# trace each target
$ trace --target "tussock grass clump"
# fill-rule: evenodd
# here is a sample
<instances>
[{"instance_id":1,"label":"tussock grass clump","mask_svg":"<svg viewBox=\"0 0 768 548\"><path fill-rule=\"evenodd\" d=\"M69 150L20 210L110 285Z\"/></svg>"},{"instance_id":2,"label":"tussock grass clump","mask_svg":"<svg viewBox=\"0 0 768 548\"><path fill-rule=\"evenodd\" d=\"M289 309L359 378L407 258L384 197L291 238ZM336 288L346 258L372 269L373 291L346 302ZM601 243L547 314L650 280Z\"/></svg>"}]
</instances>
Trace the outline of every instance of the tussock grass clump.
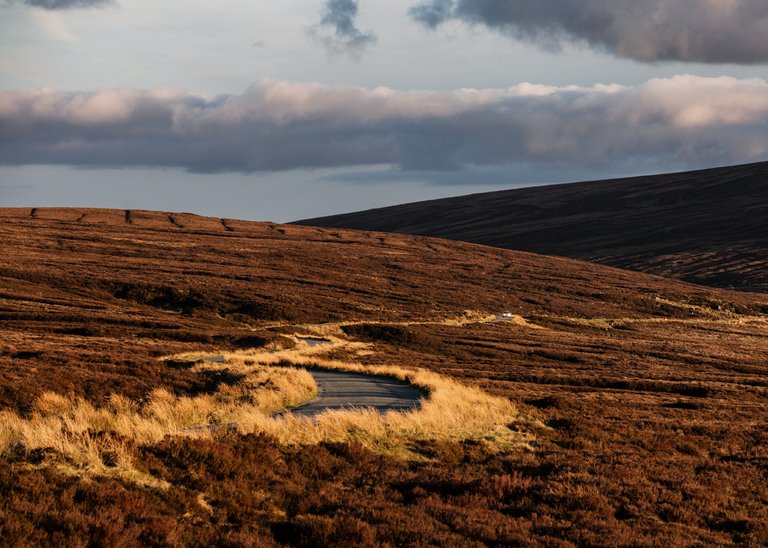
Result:
<instances>
[{"instance_id":1,"label":"tussock grass clump","mask_svg":"<svg viewBox=\"0 0 768 548\"><path fill-rule=\"evenodd\" d=\"M437 325L460 327L476 324L491 323L497 321L497 315L475 310L466 310L457 316L447 316L434 319L428 319L405 321L382 321L368 320L364 322L356 321L341 321L316 324L306 324L302 326L316 335L338 337L348 336L361 337L361 332L355 330L362 326L398 326L403 327ZM282 326L294 330L294 325ZM371 339L383 342L388 342L382 339Z\"/></svg>"},{"instance_id":2,"label":"tussock grass clump","mask_svg":"<svg viewBox=\"0 0 768 548\"><path fill-rule=\"evenodd\" d=\"M652 325L691 325L712 326L716 325L739 326L762 326L768 323L764 316L752 316L748 315L738 316L725 313L705 318L699 317L684 318L672 317L632 317L610 318L606 317L584 318L565 316L536 316L541 321L552 321L608 331L612 329L625 330L629 329L633 326Z\"/></svg>"},{"instance_id":3,"label":"tussock grass clump","mask_svg":"<svg viewBox=\"0 0 768 548\"><path fill-rule=\"evenodd\" d=\"M132 466L131 447L156 443L168 435L209 436L212 428L221 425L250 424L254 416L263 417L287 407L298 405L314 398L317 388L311 376L306 370L277 367L250 368L229 365L230 370L243 374L243 379L235 385L221 387L216 393L193 396L177 396L164 389L156 389L143 404L113 393L105 406L98 408L79 396L44 393L35 403L29 416L23 417L9 411L0 411L0 451L31 453L42 450L50 451L60 457L70 470L104 473L112 469L123 474L136 474Z\"/></svg>"},{"instance_id":4,"label":"tussock grass clump","mask_svg":"<svg viewBox=\"0 0 768 548\"><path fill-rule=\"evenodd\" d=\"M507 448L526 445L533 438L525 432L527 422L509 400L491 395L477 388L464 385L454 380L423 369L410 369L398 366L377 366L325 358L327 354L341 350L359 354L367 353L372 345L328 336L328 345L311 347L298 337L296 349L271 352L239 352L223 354L227 362L257 365L283 364L287 366L316 368L352 372L394 378L422 388L426 394L419 408L410 412L394 412L381 413L368 409L329 411L312 418L288 414L277 418L253 415L252 420L239 422L237 428L241 433L268 433L283 443L296 445L355 440L373 451L414 456L411 450L419 441L430 440L452 441L481 440L495 448Z\"/></svg>"},{"instance_id":5,"label":"tussock grass clump","mask_svg":"<svg viewBox=\"0 0 768 548\"><path fill-rule=\"evenodd\" d=\"M419 441L433 440L448 441L482 440L492 448L503 449L526 445L532 438L521 432L524 421L514 405L506 399L492 396L477 388L463 385L453 380L425 370L407 370L394 366L366 366L359 364L325 362L316 364L321 368L389 376L409 382L426 390L429 396L422 400L420 408L410 412L389 412L382 414L370 409L343 411L328 411L313 419L289 415L265 424L256 424L253 431L266 431L284 443L293 444L319 443L325 441L337 442L353 440L376 452L414 456L412 450Z\"/></svg>"},{"instance_id":6,"label":"tussock grass clump","mask_svg":"<svg viewBox=\"0 0 768 548\"><path fill-rule=\"evenodd\" d=\"M524 433L523 421L513 403L432 372L393 366L374 366L325 358L324 354L341 350L351 354L368 352L371 345L329 337L326 346L312 346L300 337L294 337L296 348L285 350L256 349L223 354L224 362L197 361L191 370L198 373L225 372L241 380L234 384L219 386L215 393L192 396L177 396L164 389L157 389L141 404L121 395L112 395L105 406L98 408L80 397L48 393L39 397L28 417L5 411L0 413L0 451L33 452L43 450L55 453L70 471L101 474L116 473L138 483L160 485L156 480L135 470L132 464L132 454L138 446L158 443L167 436L211 437L217 428L223 427L243 433L266 433L282 444L293 445L354 441L376 452L414 458L419 441L433 440L448 441L481 440L493 449L526 445L531 438ZM329 411L312 418L287 413L278 417L272 414L313 399L318 389L310 373L302 367L320 368L391 377L421 387L427 396L415 411L381 413L368 409ZM200 358L200 354L184 354L171 357L174 361Z\"/></svg>"},{"instance_id":7,"label":"tussock grass clump","mask_svg":"<svg viewBox=\"0 0 768 548\"><path fill-rule=\"evenodd\" d=\"M360 324L346 325L341 327L342 331L347 335L369 342L379 342L412 349L413 350L431 352L437 349L439 342L436 338L424 333L418 332L406 326L394 325L364 323Z\"/></svg>"}]
</instances>

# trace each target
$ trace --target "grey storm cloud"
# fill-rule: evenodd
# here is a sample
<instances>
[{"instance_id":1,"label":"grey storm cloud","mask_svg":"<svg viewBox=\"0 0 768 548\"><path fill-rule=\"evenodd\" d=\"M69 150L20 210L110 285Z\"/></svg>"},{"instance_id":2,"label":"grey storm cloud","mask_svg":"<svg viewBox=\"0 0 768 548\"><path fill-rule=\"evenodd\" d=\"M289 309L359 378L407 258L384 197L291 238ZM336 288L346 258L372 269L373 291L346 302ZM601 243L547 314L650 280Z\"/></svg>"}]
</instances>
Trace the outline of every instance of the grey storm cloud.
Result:
<instances>
[{"instance_id":1,"label":"grey storm cloud","mask_svg":"<svg viewBox=\"0 0 768 548\"><path fill-rule=\"evenodd\" d=\"M348 53L354 57L359 57L365 49L374 44L377 39L374 33L361 31L355 24L359 9L357 0L326 0L323 8L322 17L319 23L310 28L309 34L321 42L330 53Z\"/></svg>"},{"instance_id":2,"label":"grey storm cloud","mask_svg":"<svg viewBox=\"0 0 768 548\"><path fill-rule=\"evenodd\" d=\"M410 9L410 17L432 29L449 20L458 20L475 25L482 25L520 40L536 44L546 49L557 49L565 42L583 43L621 57L648 62L668 60L689 62L755 64L768 62L768 2L763 0L450 0L423 0Z\"/></svg>"},{"instance_id":3,"label":"grey storm cloud","mask_svg":"<svg viewBox=\"0 0 768 548\"><path fill-rule=\"evenodd\" d=\"M95 7L112 4L114 0L23 0L22 4L30 6L37 7L49 10L58 10Z\"/></svg>"},{"instance_id":4,"label":"grey storm cloud","mask_svg":"<svg viewBox=\"0 0 768 548\"><path fill-rule=\"evenodd\" d=\"M763 79L706 78L682 74L632 87L610 85L557 87L525 84L503 89L464 89L451 92L374 89L265 80L239 95L205 97L174 90L110 90L88 93L67 93L48 90L0 91L0 165L57 164L88 166L167 166L195 172L254 172L326 167L392 165L406 171L448 171L516 165L619 170L628 166L643 166L645 170L764 160L768 155L768 85Z\"/></svg>"}]
</instances>

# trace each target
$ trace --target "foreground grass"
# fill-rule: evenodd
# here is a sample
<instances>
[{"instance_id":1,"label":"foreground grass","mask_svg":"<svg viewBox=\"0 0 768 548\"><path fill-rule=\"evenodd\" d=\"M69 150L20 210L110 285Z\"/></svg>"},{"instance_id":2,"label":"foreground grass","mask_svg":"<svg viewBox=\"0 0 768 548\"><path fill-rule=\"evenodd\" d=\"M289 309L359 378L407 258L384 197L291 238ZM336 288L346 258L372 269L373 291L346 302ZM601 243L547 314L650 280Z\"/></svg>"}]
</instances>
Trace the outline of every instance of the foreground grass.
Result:
<instances>
[{"instance_id":1,"label":"foreground grass","mask_svg":"<svg viewBox=\"0 0 768 548\"><path fill-rule=\"evenodd\" d=\"M0 451L50 454L61 467L71 472L94 473L116 473L140 482L152 483L151 478L141 476L133 467L133 455L135 447L159 442L167 436L209 436L211 428L218 425L248 423L254 416L265 417L286 407L298 405L313 398L317 388L310 374L304 370L280 367L246 368L233 365L228 370L241 378L235 385L223 386L215 393L195 396L177 396L163 389L154 390L143 404L115 394L111 396L106 406L98 408L81 398L47 392L38 399L28 417L22 417L9 411L0 411Z\"/></svg>"},{"instance_id":2,"label":"foreground grass","mask_svg":"<svg viewBox=\"0 0 768 548\"><path fill-rule=\"evenodd\" d=\"M453 441L482 440L492 447L501 449L524 445L532 438L524 433L526 420L508 399L493 396L477 388L468 386L430 371L389 365L383 366L364 365L353 360L329 359L328 354L364 355L372 351L372 344L349 341L330 334L336 331L326 327L321 332L329 344L321 346L309 346L301 337L294 337L296 348L276 351L260 350L223 353L224 364L201 363L196 367L208 370L235 364L240 367L262 367L277 366L318 368L390 377L422 388L426 396L415 411L381 413L368 409L328 411L314 418L286 414L280 418L252 415L235 425L241 433L268 433L282 443L293 445L315 444L326 441L337 442L353 440L374 451L413 457L419 441L430 440ZM201 354L185 354L172 357L181 360L202 358Z\"/></svg>"},{"instance_id":3,"label":"foreground grass","mask_svg":"<svg viewBox=\"0 0 768 548\"><path fill-rule=\"evenodd\" d=\"M218 389L215 393L192 396L177 396L165 390L156 390L142 403L114 394L106 405L98 408L81 398L47 392L37 400L31 413L26 418L8 411L0 411L0 451L40 453L42 462L54 463L71 473L118 475L135 482L163 487L162 483L136 469L133 461L137 447L155 444L169 436L208 438L221 426L243 433L266 433L282 444L295 446L329 442L355 441L375 452L412 458L417 457L419 441L428 440L482 440L494 449L524 445L529 441L516 408L508 401L425 370L411 370L395 366L368 366L352 361L333 360L323 357L330 352L344 351L353 356L370 352L370 345L331 337L327 346L312 347L296 336L296 348L289 350L258 350L223 354L224 363L212 363L195 354L176 355L173 360L194 360L193 370L200 373L222 372L237 380ZM328 411L314 418L275 413L311 400L318 390L305 366L391 377L421 387L427 395L419 409L409 412L389 412L382 414L370 409Z\"/></svg>"}]
</instances>

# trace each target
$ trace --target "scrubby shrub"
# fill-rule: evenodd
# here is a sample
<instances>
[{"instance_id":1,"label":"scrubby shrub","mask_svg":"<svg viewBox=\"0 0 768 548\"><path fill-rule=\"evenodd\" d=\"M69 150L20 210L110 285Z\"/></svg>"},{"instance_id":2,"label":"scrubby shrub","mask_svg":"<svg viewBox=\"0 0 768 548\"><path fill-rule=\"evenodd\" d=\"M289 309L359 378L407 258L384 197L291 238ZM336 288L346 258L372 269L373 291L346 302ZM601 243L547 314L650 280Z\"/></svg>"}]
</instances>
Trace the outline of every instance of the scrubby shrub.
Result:
<instances>
[{"instance_id":1,"label":"scrubby shrub","mask_svg":"<svg viewBox=\"0 0 768 548\"><path fill-rule=\"evenodd\" d=\"M61 328L57 330L57 333L71 335L86 337L102 337L106 335L108 331L103 325L97 324L88 324L79 326Z\"/></svg>"},{"instance_id":2,"label":"scrubby shrub","mask_svg":"<svg viewBox=\"0 0 768 548\"><path fill-rule=\"evenodd\" d=\"M380 342L419 351L428 352L433 352L439 348L439 340L435 337L404 326L380 324L356 324L354 325L346 325L341 327L342 331L347 335L366 342Z\"/></svg>"},{"instance_id":3,"label":"scrubby shrub","mask_svg":"<svg viewBox=\"0 0 768 548\"><path fill-rule=\"evenodd\" d=\"M247 336L241 337L233 341L233 346L240 348L260 348L266 346L269 341L266 337L251 335Z\"/></svg>"},{"instance_id":4,"label":"scrubby shrub","mask_svg":"<svg viewBox=\"0 0 768 548\"><path fill-rule=\"evenodd\" d=\"M190 314L197 312L214 312L218 309L216 303L209 297L197 289L186 289L168 286L131 284L124 283L113 285L110 289L111 293L117 298L131 301L151 306L165 310L170 310Z\"/></svg>"},{"instance_id":5,"label":"scrubby shrub","mask_svg":"<svg viewBox=\"0 0 768 548\"><path fill-rule=\"evenodd\" d=\"M294 320L293 315L288 312L285 308L275 303L260 301L247 301L229 310L227 314L231 316L235 316L240 315L253 320L277 321L288 320Z\"/></svg>"}]
</instances>

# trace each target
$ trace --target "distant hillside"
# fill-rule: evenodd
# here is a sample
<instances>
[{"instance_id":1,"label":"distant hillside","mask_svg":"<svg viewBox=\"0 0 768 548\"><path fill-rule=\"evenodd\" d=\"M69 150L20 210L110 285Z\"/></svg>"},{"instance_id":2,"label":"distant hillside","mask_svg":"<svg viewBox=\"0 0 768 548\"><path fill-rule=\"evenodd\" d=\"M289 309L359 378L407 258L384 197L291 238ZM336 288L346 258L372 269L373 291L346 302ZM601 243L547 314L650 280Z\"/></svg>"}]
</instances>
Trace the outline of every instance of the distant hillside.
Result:
<instances>
[{"instance_id":1,"label":"distant hillside","mask_svg":"<svg viewBox=\"0 0 768 548\"><path fill-rule=\"evenodd\" d=\"M494 246L583 259L613 266L666 276L706 285L756 291L768 291L768 162L680 173L509 190L413 203L353 213L297 221L295 224L427 235Z\"/></svg>"}]
</instances>

